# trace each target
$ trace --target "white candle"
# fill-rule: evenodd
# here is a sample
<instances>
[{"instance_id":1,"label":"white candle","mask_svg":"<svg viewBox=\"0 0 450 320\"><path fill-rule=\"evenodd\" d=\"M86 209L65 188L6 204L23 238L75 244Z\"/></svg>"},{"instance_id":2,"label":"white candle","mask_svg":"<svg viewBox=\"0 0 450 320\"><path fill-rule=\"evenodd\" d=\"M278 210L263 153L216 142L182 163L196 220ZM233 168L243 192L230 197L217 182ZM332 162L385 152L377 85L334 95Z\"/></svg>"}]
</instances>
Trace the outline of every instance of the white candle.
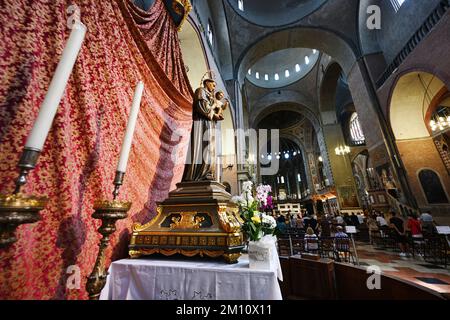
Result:
<instances>
[{"instance_id":1,"label":"white candle","mask_svg":"<svg viewBox=\"0 0 450 320\"><path fill-rule=\"evenodd\" d=\"M74 25L71 33L62 54L61 58L49 87L48 91L40 109L38 116L30 133L27 140L26 145L27 148L42 150L46 139L54 118L61 99L63 95L77 57L82 45L87 29L81 22L77 21Z\"/></svg>"},{"instance_id":2,"label":"white candle","mask_svg":"<svg viewBox=\"0 0 450 320\"><path fill-rule=\"evenodd\" d=\"M125 173L131 148L134 133L140 106L144 88L144 85L142 81L140 81L137 86L135 92L130 114L126 130L125 136L123 142L118 165L117 171Z\"/></svg>"}]
</instances>

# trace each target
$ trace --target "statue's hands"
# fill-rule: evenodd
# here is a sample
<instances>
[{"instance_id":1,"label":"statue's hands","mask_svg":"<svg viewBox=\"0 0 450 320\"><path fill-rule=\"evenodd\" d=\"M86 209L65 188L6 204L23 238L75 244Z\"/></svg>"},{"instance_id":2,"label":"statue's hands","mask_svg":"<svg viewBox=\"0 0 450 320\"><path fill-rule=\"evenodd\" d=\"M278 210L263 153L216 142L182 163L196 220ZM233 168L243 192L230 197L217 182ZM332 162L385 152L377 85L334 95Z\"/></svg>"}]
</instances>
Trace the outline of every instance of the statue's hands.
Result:
<instances>
[{"instance_id":1,"label":"statue's hands","mask_svg":"<svg viewBox=\"0 0 450 320\"><path fill-rule=\"evenodd\" d=\"M224 101L222 108L224 110L225 110L229 107L230 103L228 99L225 98Z\"/></svg>"}]
</instances>

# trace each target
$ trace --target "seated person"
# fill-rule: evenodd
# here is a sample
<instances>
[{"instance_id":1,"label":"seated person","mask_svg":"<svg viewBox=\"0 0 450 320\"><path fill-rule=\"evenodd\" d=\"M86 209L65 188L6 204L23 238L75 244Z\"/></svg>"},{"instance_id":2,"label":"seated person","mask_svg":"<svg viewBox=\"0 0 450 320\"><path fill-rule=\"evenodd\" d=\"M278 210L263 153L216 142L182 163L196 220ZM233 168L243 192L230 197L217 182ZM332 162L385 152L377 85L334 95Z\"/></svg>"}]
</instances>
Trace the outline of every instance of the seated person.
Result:
<instances>
[{"instance_id":1,"label":"seated person","mask_svg":"<svg viewBox=\"0 0 450 320\"><path fill-rule=\"evenodd\" d=\"M433 217L428 213L422 213L419 219L421 223L421 228L423 233L426 234L433 234L435 230L435 225Z\"/></svg>"},{"instance_id":2,"label":"seated person","mask_svg":"<svg viewBox=\"0 0 450 320\"><path fill-rule=\"evenodd\" d=\"M379 227L384 227L388 226L388 225L383 215L379 213L377 213L377 215L376 222L377 222Z\"/></svg>"},{"instance_id":3,"label":"seated person","mask_svg":"<svg viewBox=\"0 0 450 320\"><path fill-rule=\"evenodd\" d=\"M343 227L341 226L337 226L336 228L337 232L335 234L335 238L348 238L348 235L343 231Z\"/></svg>"},{"instance_id":4,"label":"seated person","mask_svg":"<svg viewBox=\"0 0 450 320\"><path fill-rule=\"evenodd\" d=\"M360 225L365 223L365 214L362 212L360 212L357 216Z\"/></svg>"},{"instance_id":5,"label":"seated person","mask_svg":"<svg viewBox=\"0 0 450 320\"><path fill-rule=\"evenodd\" d=\"M302 219L300 219L302 218L298 216L297 219L296 224L296 228L300 229L304 229L304 224Z\"/></svg>"},{"instance_id":6,"label":"seated person","mask_svg":"<svg viewBox=\"0 0 450 320\"><path fill-rule=\"evenodd\" d=\"M420 222L415 214L410 214L408 219L407 226L407 230L412 234L410 235L414 238L421 238L423 237L422 232L422 230Z\"/></svg>"},{"instance_id":7,"label":"seated person","mask_svg":"<svg viewBox=\"0 0 450 320\"><path fill-rule=\"evenodd\" d=\"M293 214L290 219L290 227L292 228L296 228L297 220L295 219L297 219L295 214Z\"/></svg>"},{"instance_id":8,"label":"seated person","mask_svg":"<svg viewBox=\"0 0 450 320\"><path fill-rule=\"evenodd\" d=\"M345 223L343 217L339 214L338 214L335 219L337 224L342 225L346 224Z\"/></svg>"},{"instance_id":9,"label":"seated person","mask_svg":"<svg viewBox=\"0 0 450 320\"><path fill-rule=\"evenodd\" d=\"M341 226L337 226L337 231L335 235L335 237L334 244L337 261L341 261L341 254L345 261L349 258L350 244L348 235L343 231L343 227Z\"/></svg>"},{"instance_id":10,"label":"seated person","mask_svg":"<svg viewBox=\"0 0 450 320\"><path fill-rule=\"evenodd\" d=\"M306 233L304 237L305 241L305 250L308 251L314 251L318 250L318 238L314 231L311 227L308 227Z\"/></svg>"}]
</instances>

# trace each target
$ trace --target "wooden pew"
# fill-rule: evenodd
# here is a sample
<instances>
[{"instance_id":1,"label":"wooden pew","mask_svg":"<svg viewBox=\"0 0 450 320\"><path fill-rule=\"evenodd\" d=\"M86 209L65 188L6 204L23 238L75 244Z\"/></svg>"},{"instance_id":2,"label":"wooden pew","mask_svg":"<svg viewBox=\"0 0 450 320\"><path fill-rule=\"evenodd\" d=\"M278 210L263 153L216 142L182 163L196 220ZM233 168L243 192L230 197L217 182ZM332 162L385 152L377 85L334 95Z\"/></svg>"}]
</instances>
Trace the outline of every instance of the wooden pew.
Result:
<instances>
[{"instance_id":1,"label":"wooden pew","mask_svg":"<svg viewBox=\"0 0 450 320\"><path fill-rule=\"evenodd\" d=\"M282 270L283 276L283 281L279 281L280 288L282 293L283 299L286 300L291 296L291 288L290 267L290 258L288 257L280 256L280 262Z\"/></svg>"},{"instance_id":2,"label":"wooden pew","mask_svg":"<svg viewBox=\"0 0 450 320\"><path fill-rule=\"evenodd\" d=\"M303 254L301 259L300 256L282 257L280 259L283 272L284 281L279 283L285 300L449 300L449 295L440 294L432 290L409 281L387 275L381 275L380 282L381 286L380 290L370 290L367 286L367 280L372 274L367 273L367 269L346 264L338 263L328 259L322 259L318 256Z\"/></svg>"},{"instance_id":3,"label":"wooden pew","mask_svg":"<svg viewBox=\"0 0 450 320\"><path fill-rule=\"evenodd\" d=\"M334 269L336 285L337 298L340 300L441 300L445 299L442 295L432 290L414 283L395 277L387 275L381 275L380 284L381 289L368 290L367 279L374 273L367 273L367 269L340 263L334 263Z\"/></svg>"},{"instance_id":4,"label":"wooden pew","mask_svg":"<svg viewBox=\"0 0 450 320\"><path fill-rule=\"evenodd\" d=\"M309 256L304 254L302 258L295 256L290 257L289 269L291 285L290 290L290 295L288 299L296 300L313 299L327 300L336 298L334 275L333 266L333 261L328 259L321 259L317 255L316 259L314 255Z\"/></svg>"}]
</instances>

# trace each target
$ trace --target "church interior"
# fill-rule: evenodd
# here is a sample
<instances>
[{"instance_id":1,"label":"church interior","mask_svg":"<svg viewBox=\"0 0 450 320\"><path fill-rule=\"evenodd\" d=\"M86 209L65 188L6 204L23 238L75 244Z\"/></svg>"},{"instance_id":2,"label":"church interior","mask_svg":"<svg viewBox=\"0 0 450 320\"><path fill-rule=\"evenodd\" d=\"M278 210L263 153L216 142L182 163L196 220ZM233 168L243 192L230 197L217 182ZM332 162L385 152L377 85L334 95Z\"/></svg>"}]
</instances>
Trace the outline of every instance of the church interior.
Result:
<instances>
[{"instance_id":1,"label":"church interior","mask_svg":"<svg viewBox=\"0 0 450 320\"><path fill-rule=\"evenodd\" d=\"M406 300L448 300L450 296L450 0L129 0L96 1L86 0L5 0L0 2L0 173L0 300Z\"/></svg>"}]
</instances>

